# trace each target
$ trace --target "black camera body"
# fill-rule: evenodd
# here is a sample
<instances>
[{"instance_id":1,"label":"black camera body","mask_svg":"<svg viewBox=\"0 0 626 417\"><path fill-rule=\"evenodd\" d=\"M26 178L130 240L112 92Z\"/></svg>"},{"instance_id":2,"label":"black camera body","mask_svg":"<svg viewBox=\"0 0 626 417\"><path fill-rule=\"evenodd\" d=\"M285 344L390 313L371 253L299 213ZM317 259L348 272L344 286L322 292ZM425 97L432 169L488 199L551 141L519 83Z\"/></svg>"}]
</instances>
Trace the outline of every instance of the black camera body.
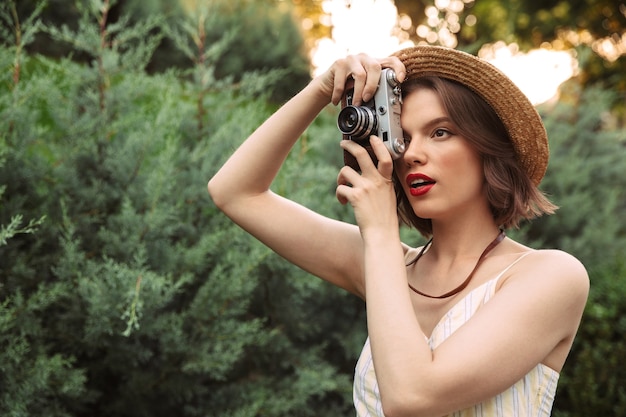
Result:
<instances>
[{"instance_id":1,"label":"black camera body","mask_svg":"<svg viewBox=\"0 0 626 417\"><path fill-rule=\"evenodd\" d=\"M341 110L338 116L337 125L339 129L343 134L343 139L351 140L367 148L376 164L376 160L370 147L369 139L372 134L381 138L393 159L399 159L405 151L405 144L400 120L402 99L401 95L400 84L397 80L394 71L390 69L382 69L378 87L373 98L359 107L352 105L352 101L354 89L352 80L346 85L347 89L341 104ZM355 165L355 160L349 163L346 159L346 165Z\"/></svg>"}]
</instances>

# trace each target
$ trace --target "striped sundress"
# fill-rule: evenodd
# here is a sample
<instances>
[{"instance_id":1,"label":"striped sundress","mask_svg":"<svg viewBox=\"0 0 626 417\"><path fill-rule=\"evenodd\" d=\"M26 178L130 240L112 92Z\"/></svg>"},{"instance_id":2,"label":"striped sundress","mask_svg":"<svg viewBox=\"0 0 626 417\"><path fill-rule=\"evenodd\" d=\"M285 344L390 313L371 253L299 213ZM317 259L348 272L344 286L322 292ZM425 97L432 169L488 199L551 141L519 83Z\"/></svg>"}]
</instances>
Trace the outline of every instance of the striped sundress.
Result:
<instances>
[{"instance_id":1,"label":"striped sundress","mask_svg":"<svg viewBox=\"0 0 626 417\"><path fill-rule=\"evenodd\" d=\"M540 363L521 379L505 391L494 397L468 408L454 412L448 417L549 417L552 407L560 373ZM499 278L504 275L506 271L530 252L527 252L510 265L496 277L474 289L448 311L436 326L431 336L427 341L432 351L467 321L494 295ZM357 417L384 417L379 391L373 364L369 338L367 338L356 366L354 379L353 396Z\"/></svg>"}]
</instances>

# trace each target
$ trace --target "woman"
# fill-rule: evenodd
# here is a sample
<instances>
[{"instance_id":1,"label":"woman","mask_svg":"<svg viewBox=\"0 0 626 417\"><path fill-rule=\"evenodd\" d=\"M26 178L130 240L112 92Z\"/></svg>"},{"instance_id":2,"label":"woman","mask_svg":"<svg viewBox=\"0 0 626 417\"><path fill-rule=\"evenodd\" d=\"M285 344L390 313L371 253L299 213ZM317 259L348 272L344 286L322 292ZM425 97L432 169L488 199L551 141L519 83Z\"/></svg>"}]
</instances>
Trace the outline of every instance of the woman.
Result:
<instances>
[{"instance_id":1,"label":"woman","mask_svg":"<svg viewBox=\"0 0 626 417\"><path fill-rule=\"evenodd\" d=\"M239 225L294 264L366 300L368 337L358 362L353 393L358 416L549 416L559 375L576 334L588 293L588 279L584 267L573 257L558 250L533 250L505 237L503 229L516 226L521 219L552 212L555 207L536 189L547 167L548 151L545 129L532 105L508 78L487 63L471 55L445 48L422 46L402 50L394 56L379 60L361 54L338 60L258 128L231 157L209 183L209 191L216 205ZM379 162L375 165L365 149L351 140L340 141L343 150L356 158L361 172L346 165L338 174L336 196L341 203L353 205L357 226L326 218L271 192L269 187L290 149L307 126L328 103L338 104L344 93L346 81L354 78L354 105L370 99L375 92L382 68L393 68L403 91L401 122L407 150L394 162L382 141L374 135L369 142ZM433 240L418 250L404 245L399 238L399 220L413 226Z\"/></svg>"}]
</instances>

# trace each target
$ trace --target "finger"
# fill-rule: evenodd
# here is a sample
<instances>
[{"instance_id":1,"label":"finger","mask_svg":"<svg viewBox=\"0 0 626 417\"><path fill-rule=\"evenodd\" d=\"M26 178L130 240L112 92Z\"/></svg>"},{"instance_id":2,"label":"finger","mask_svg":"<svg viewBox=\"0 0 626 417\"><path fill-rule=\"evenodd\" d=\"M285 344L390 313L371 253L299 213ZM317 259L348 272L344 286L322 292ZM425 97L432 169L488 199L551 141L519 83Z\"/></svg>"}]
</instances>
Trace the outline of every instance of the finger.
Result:
<instances>
[{"instance_id":1,"label":"finger","mask_svg":"<svg viewBox=\"0 0 626 417\"><path fill-rule=\"evenodd\" d=\"M346 185L338 185L336 191L336 197L340 204L344 205L348 203L349 199L347 195L350 191L350 187Z\"/></svg>"},{"instance_id":2,"label":"finger","mask_svg":"<svg viewBox=\"0 0 626 417\"><path fill-rule=\"evenodd\" d=\"M361 177L355 170L348 166L344 166L338 173L337 182L336 196L340 203L344 205L349 202L351 194L353 190L352 187L354 183L359 181Z\"/></svg>"},{"instance_id":3,"label":"finger","mask_svg":"<svg viewBox=\"0 0 626 417\"><path fill-rule=\"evenodd\" d=\"M340 170L337 177L337 185L344 185L350 187L354 184L358 182L361 177L359 173L352 168L348 166L343 166Z\"/></svg>"},{"instance_id":4,"label":"finger","mask_svg":"<svg viewBox=\"0 0 626 417\"><path fill-rule=\"evenodd\" d=\"M379 86L382 67L379 61L370 59L364 63L364 66L368 75L363 88L362 98L364 102L371 100L374 96Z\"/></svg>"},{"instance_id":5,"label":"finger","mask_svg":"<svg viewBox=\"0 0 626 417\"><path fill-rule=\"evenodd\" d=\"M376 168L370 156L370 155L364 147L351 140L341 140L339 142L341 147L346 151L355 157L356 160L362 173L371 173L376 171Z\"/></svg>"},{"instance_id":6,"label":"finger","mask_svg":"<svg viewBox=\"0 0 626 417\"><path fill-rule=\"evenodd\" d=\"M348 57L351 75L354 80L354 90L352 103L357 106L371 99L376 91L382 70L379 61L365 54L360 54Z\"/></svg>"},{"instance_id":7,"label":"finger","mask_svg":"<svg viewBox=\"0 0 626 417\"><path fill-rule=\"evenodd\" d=\"M377 171L382 175L384 179L388 181L392 178L393 172L393 160L387 148L382 140L377 136L370 136L370 144L378 160Z\"/></svg>"},{"instance_id":8,"label":"finger","mask_svg":"<svg viewBox=\"0 0 626 417\"><path fill-rule=\"evenodd\" d=\"M376 182L383 181L387 183L392 183L394 165L393 160L387 148L381 139L376 136L370 136L370 144L374 153L378 160L375 166L370 155L365 148L355 142L347 140L340 141L340 146L355 157L360 168L362 174L360 175L351 169L356 176L344 174L346 177L345 183L357 184L361 176L366 177Z\"/></svg>"},{"instance_id":9,"label":"finger","mask_svg":"<svg viewBox=\"0 0 626 417\"><path fill-rule=\"evenodd\" d=\"M356 68L352 71L351 76L354 81L353 88L352 105L356 106L360 106L363 102L363 91L368 75L364 69L361 66L360 68Z\"/></svg>"},{"instance_id":10,"label":"finger","mask_svg":"<svg viewBox=\"0 0 626 417\"><path fill-rule=\"evenodd\" d=\"M338 63L334 69L333 90L331 98L332 105L337 105L340 101L345 92L345 89L347 80L350 76L350 72L346 63Z\"/></svg>"},{"instance_id":11,"label":"finger","mask_svg":"<svg viewBox=\"0 0 626 417\"><path fill-rule=\"evenodd\" d=\"M389 68L393 70L396 74L396 78L401 84L406 78L406 69L403 63L398 57L394 56L390 56L380 60L380 64L381 64L383 68Z\"/></svg>"}]
</instances>

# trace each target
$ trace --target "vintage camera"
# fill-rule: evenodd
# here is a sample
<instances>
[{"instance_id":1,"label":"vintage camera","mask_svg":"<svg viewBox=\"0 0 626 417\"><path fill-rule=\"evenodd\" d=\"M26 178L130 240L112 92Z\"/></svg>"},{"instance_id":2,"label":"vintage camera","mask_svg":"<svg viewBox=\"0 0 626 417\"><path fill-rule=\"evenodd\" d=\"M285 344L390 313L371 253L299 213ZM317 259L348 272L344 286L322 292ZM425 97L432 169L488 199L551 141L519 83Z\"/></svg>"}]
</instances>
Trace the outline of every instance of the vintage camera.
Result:
<instances>
[{"instance_id":1,"label":"vintage camera","mask_svg":"<svg viewBox=\"0 0 626 417\"><path fill-rule=\"evenodd\" d=\"M353 80L348 80L347 89L341 104L341 110L338 116L337 125L339 129L343 134L343 139L352 140L367 148L375 163L377 162L369 143L370 135L376 135L382 139L393 159L399 159L404 152L405 144L400 119L402 102L400 84L397 80L394 71L390 69L383 69L376 92L373 98L361 106L352 106L353 92L354 94ZM344 153L344 159L347 165L358 167L352 155Z\"/></svg>"}]
</instances>

